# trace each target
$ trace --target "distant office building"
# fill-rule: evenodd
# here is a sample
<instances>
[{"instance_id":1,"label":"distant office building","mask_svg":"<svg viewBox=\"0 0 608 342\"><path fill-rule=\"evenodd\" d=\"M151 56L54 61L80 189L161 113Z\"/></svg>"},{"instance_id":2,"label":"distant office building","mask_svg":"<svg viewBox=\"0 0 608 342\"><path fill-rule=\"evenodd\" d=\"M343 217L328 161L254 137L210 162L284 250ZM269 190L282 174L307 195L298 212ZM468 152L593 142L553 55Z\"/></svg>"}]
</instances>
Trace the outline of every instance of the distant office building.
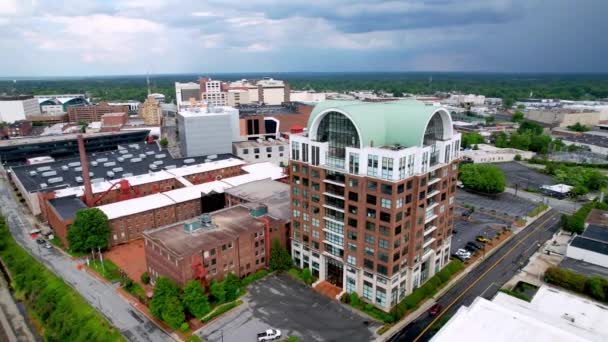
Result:
<instances>
[{"instance_id":1,"label":"distant office building","mask_svg":"<svg viewBox=\"0 0 608 342\"><path fill-rule=\"evenodd\" d=\"M259 162L271 162L277 165L288 165L289 152L288 150L289 140L282 138L275 139L271 138L266 140L261 139L238 142L233 142L233 154L238 157L248 162L254 163Z\"/></svg>"},{"instance_id":2,"label":"distant office building","mask_svg":"<svg viewBox=\"0 0 608 342\"><path fill-rule=\"evenodd\" d=\"M148 97L152 96L157 102L161 103L165 103L165 96L164 94L156 93L151 93L153 94L149 94Z\"/></svg>"},{"instance_id":3,"label":"distant office building","mask_svg":"<svg viewBox=\"0 0 608 342\"><path fill-rule=\"evenodd\" d=\"M290 89L287 82L280 80L275 80L271 78L264 78L260 80L247 80L245 79L229 83L229 89L247 90L248 94L249 103L254 103L270 105L280 105L285 102L290 102Z\"/></svg>"},{"instance_id":4,"label":"distant office building","mask_svg":"<svg viewBox=\"0 0 608 342\"><path fill-rule=\"evenodd\" d=\"M510 162L515 160L515 157L519 155L522 160L532 159L536 153L529 151L525 151L512 148L499 148L492 145L484 144L477 144L477 149L471 149L463 151L462 154L463 159L477 164L480 163L491 163Z\"/></svg>"},{"instance_id":5,"label":"distant office building","mask_svg":"<svg viewBox=\"0 0 608 342\"><path fill-rule=\"evenodd\" d=\"M245 105L250 103L249 97L249 93L247 90L241 89L230 89L227 93L227 105L233 107L238 107L242 105Z\"/></svg>"},{"instance_id":6,"label":"distant office building","mask_svg":"<svg viewBox=\"0 0 608 342\"><path fill-rule=\"evenodd\" d=\"M142 102L136 101L128 101L126 102L110 102L107 104L114 106L128 106L129 110L129 112L137 112L141 103Z\"/></svg>"},{"instance_id":7,"label":"distant office building","mask_svg":"<svg viewBox=\"0 0 608 342\"><path fill-rule=\"evenodd\" d=\"M186 83L182 83L176 82L175 84L176 96L176 102L178 110L183 109L182 106L189 103L192 98L195 101L201 101L201 92L199 83L191 82Z\"/></svg>"},{"instance_id":8,"label":"distant office building","mask_svg":"<svg viewBox=\"0 0 608 342\"><path fill-rule=\"evenodd\" d=\"M217 80L213 80L209 78L201 78L199 81L201 93L202 93L202 100L206 102L210 106L225 106L227 97L227 86L224 82Z\"/></svg>"},{"instance_id":9,"label":"distant office building","mask_svg":"<svg viewBox=\"0 0 608 342\"><path fill-rule=\"evenodd\" d=\"M290 101L295 102L321 102L326 100L327 98L327 94L325 93L321 93L305 91L291 91L290 96Z\"/></svg>"},{"instance_id":10,"label":"distant office building","mask_svg":"<svg viewBox=\"0 0 608 342\"><path fill-rule=\"evenodd\" d=\"M449 262L461 135L453 131L450 115L445 109L415 101L402 101L371 103L356 101L326 101L317 105L311 113L306 132L290 135L290 167L292 195L292 257L297 267L308 268L321 280L327 281L349 293L356 292L365 301L387 311L415 289L421 286Z\"/></svg>"},{"instance_id":11,"label":"distant office building","mask_svg":"<svg viewBox=\"0 0 608 342\"><path fill-rule=\"evenodd\" d=\"M149 95L143 104L139 108L139 116L143 118L145 126L146 125L156 126L160 125L161 115L162 111L160 103L155 96Z\"/></svg>"},{"instance_id":12,"label":"distant office building","mask_svg":"<svg viewBox=\"0 0 608 342\"><path fill-rule=\"evenodd\" d=\"M0 122L4 122L11 123L16 121L23 120L31 116L40 116L41 114L40 108L37 101L33 96L27 95L20 95L16 96L0 96Z\"/></svg>"},{"instance_id":13,"label":"distant office building","mask_svg":"<svg viewBox=\"0 0 608 342\"><path fill-rule=\"evenodd\" d=\"M238 110L232 107L218 107L196 108L190 110L177 112L177 127L179 134L179 139L180 151L183 157L230 153L232 152L232 141L240 141L239 128L239 114Z\"/></svg>"},{"instance_id":14,"label":"distant office building","mask_svg":"<svg viewBox=\"0 0 608 342\"><path fill-rule=\"evenodd\" d=\"M449 98L444 101L447 104L465 107L480 106L484 105L486 99L484 95L480 95L468 94L469 95L461 94L451 94Z\"/></svg>"},{"instance_id":15,"label":"distant office building","mask_svg":"<svg viewBox=\"0 0 608 342\"><path fill-rule=\"evenodd\" d=\"M69 107L76 106L84 106L89 104L86 98L85 94L61 94L59 95L36 95L35 97L38 101L41 111L43 115L48 116L60 115L66 113Z\"/></svg>"},{"instance_id":16,"label":"distant office building","mask_svg":"<svg viewBox=\"0 0 608 342\"><path fill-rule=\"evenodd\" d=\"M599 124L601 116L599 111L587 110L588 109L581 110L561 108L542 108L538 109L525 110L524 114L525 118L534 121L554 127L567 127L579 123L588 126L595 126Z\"/></svg>"},{"instance_id":17,"label":"distant office building","mask_svg":"<svg viewBox=\"0 0 608 342\"><path fill-rule=\"evenodd\" d=\"M101 121L102 115L109 113L118 113L116 112L129 113L129 106L125 105L119 105L115 106L110 104L106 102L101 102L95 105L81 106L76 107L74 106L68 108L68 120L73 123L84 122L89 123L95 121Z\"/></svg>"}]
</instances>

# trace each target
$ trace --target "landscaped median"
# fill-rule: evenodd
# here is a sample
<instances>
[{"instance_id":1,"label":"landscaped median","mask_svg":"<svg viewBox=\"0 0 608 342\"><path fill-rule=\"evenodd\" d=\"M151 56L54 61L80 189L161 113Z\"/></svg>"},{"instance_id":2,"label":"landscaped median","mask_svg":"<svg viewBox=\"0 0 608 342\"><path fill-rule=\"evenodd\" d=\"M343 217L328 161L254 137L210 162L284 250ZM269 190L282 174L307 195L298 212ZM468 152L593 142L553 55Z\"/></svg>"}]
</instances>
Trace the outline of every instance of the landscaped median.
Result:
<instances>
[{"instance_id":1,"label":"landscaped median","mask_svg":"<svg viewBox=\"0 0 608 342\"><path fill-rule=\"evenodd\" d=\"M118 331L96 311L75 291L62 280L42 265L15 242L10 233L4 219L0 217L0 257L10 273L12 278L11 284L15 291L16 298L25 305L31 318L35 321L40 333L46 341L125 341Z\"/></svg>"}]
</instances>

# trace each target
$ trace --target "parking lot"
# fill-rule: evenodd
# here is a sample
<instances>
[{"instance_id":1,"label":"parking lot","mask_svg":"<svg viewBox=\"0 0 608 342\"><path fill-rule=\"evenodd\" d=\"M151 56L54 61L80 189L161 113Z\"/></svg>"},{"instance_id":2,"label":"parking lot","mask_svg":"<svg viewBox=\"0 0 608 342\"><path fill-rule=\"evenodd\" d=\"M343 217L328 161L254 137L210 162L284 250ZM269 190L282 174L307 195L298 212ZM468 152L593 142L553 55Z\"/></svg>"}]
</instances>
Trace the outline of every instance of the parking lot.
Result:
<instances>
[{"instance_id":1,"label":"parking lot","mask_svg":"<svg viewBox=\"0 0 608 342\"><path fill-rule=\"evenodd\" d=\"M210 342L237 342L256 341L256 334L272 328L281 330L283 338L290 336L297 336L300 341L369 341L374 339L373 331L379 328L378 324L370 322L365 318L338 303L332 301L286 275L273 275L261 280L250 286L244 303L236 309L201 328L196 334L204 340Z\"/></svg>"},{"instance_id":2,"label":"parking lot","mask_svg":"<svg viewBox=\"0 0 608 342\"><path fill-rule=\"evenodd\" d=\"M516 162L510 162L508 163L500 163L494 164L498 167L505 173L507 184L508 187L515 188L516 184L520 189L533 188L537 189L544 185L551 185L555 183L552 178L549 176L527 167Z\"/></svg>"},{"instance_id":3,"label":"parking lot","mask_svg":"<svg viewBox=\"0 0 608 342\"><path fill-rule=\"evenodd\" d=\"M465 246L470 241L475 241L477 236L482 236L492 240L496 235L496 233L502 230L504 226L510 226L511 222L504 220L478 212L473 213L468 220L461 217L457 210L454 226L457 233L452 236L451 247L452 253Z\"/></svg>"},{"instance_id":4,"label":"parking lot","mask_svg":"<svg viewBox=\"0 0 608 342\"><path fill-rule=\"evenodd\" d=\"M475 194L459 189L456 195L456 201L459 206L469 205L484 211L493 211L499 214L509 216L514 218L524 216L536 207L538 205L534 203L509 193L502 193L493 197L489 197Z\"/></svg>"}]
</instances>

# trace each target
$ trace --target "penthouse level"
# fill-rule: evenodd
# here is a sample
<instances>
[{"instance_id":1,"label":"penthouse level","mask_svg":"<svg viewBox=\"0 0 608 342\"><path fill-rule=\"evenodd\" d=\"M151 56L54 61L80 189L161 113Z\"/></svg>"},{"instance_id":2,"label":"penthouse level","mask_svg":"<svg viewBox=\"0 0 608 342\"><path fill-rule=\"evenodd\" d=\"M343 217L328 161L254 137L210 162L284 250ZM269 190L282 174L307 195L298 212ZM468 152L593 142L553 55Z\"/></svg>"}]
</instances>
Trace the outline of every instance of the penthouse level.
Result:
<instances>
[{"instance_id":1,"label":"penthouse level","mask_svg":"<svg viewBox=\"0 0 608 342\"><path fill-rule=\"evenodd\" d=\"M6 140L0 140L0 162L14 165L24 161L28 158L43 156L51 156L55 158L64 158L78 155L77 134L65 134L67 135L36 137L28 137ZM143 142L149 134L150 130L142 129L143 130L100 133L88 134L84 134L85 147L87 151L92 152L106 151L116 149L118 145Z\"/></svg>"}]
</instances>

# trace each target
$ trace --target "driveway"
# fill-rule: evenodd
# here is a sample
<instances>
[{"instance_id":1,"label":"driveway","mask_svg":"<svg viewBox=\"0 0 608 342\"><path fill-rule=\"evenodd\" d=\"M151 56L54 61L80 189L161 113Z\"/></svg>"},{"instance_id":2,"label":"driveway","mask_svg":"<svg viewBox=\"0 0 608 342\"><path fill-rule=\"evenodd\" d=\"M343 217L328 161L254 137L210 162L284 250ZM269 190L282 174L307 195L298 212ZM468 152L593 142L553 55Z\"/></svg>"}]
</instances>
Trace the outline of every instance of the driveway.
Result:
<instances>
[{"instance_id":1,"label":"driveway","mask_svg":"<svg viewBox=\"0 0 608 342\"><path fill-rule=\"evenodd\" d=\"M300 341L333 341L366 342L374 339L373 331L380 326L375 323L370 324L367 319L336 302L319 294L310 288L294 280L286 275L271 275L257 282L249 287L249 293L245 298L245 303L233 311L203 327L196 333L207 342L239 342L256 341L256 334L270 328L280 329L284 338L291 336L297 336Z\"/></svg>"}]
</instances>

